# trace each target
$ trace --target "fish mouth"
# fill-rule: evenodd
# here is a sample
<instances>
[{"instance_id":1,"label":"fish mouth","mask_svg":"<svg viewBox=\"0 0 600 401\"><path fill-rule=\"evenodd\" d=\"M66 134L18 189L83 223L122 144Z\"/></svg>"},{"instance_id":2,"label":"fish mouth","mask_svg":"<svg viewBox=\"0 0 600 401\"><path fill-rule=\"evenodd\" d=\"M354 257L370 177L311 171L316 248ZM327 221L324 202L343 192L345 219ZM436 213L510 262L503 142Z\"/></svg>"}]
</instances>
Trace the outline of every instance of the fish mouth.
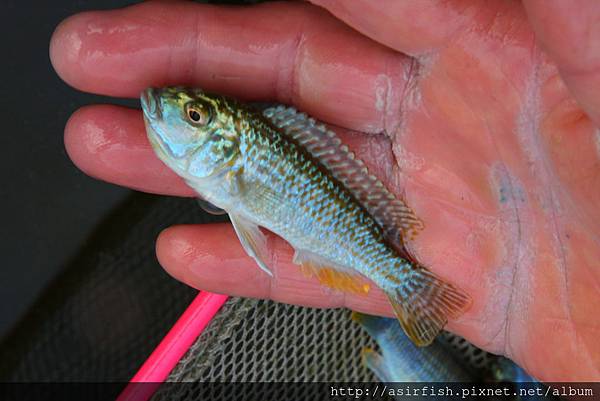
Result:
<instances>
[{"instance_id":1,"label":"fish mouth","mask_svg":"<svg viewBox=\"0 0 600 401\"><path fill-rule=\"evenodd\" d=\"M146 125L147 137L152 147L157 154L161 160L165 160L168 155L168 152L160 137L156 132L152 126L152 125L146 116L144 116L145 124Z\"/></svg>"},{"instance_id":2,"label":"fish mouth","mask_svg":"<svg viewBox=\"0 0 600 401\"><path fill-rule=\"evenodd\" d=\"M153 120L159 120L162 116L161 110L159 106L160 104L160 100L158 95L158 91L154 88L146 88L140 95L141 104L144 114L148 119Z\"/></svg>"},{"instance_id":3,"label":"fish mouth","mask_svg":"<svg viewBox=\"0 0 600 401\"><path fill-rule=\"evenodd\" d=\"M157 131L155 125L161 120L162 114L159 107L160 101L158 94L158 90L150 87L144 90L140 95L141 104L143 112L144 122L145 123L147 136L153 148L161 160L165 160L170 153L169 153L166 145Z\"/></svg>"},{"instance_id":4,"label":"fish mouth","mask_svg":"<svg viewBox=\"0 0 600 401\"><path fill-rule=\"evenodd\" d=\"M186 170L185 165L186 160L174 156L168 146L163 140L161 136L156 130L149 117L148 118L144 112L144 119L147 137L153 150L156 155L162 162L171 167L176 173L180 174Z\"/></svg>"}]
</instances>

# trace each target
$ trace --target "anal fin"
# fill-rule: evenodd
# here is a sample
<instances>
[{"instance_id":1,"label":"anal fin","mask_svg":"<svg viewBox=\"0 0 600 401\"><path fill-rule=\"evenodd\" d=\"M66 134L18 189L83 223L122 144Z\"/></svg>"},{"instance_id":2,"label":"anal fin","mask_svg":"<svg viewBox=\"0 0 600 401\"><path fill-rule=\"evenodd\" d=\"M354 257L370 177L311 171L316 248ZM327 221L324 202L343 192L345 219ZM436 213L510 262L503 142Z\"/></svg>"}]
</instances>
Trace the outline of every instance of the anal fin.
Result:
<instances>
[{"instance_id":1,"label":"anal fin","mask_svg":"<svg viewBox=\"0 0 600 401\"><path fill-rule=\"evenodd\" d=\"M249 221L238 215L230 214L229 216L237 235L245 251L252 257L253 257L261 269L271 276L273 276L273 274L264 261L268 256L266 238L257 225Z\"/></svg>"},{"instance_id":2,"label":"anal fin","mask_svg":"<svg viewBox=\"0 0 600 401\"><path fill-rule=\"evenodd\" d=\"M301 266L301 269L306 276L315 276L321 284L333 289L359 295L367 295L370 290L370 286L363 277L359 274L339 266L309 252L305 252L296 250L293 261Z\"/></svg>"}]
</instances>

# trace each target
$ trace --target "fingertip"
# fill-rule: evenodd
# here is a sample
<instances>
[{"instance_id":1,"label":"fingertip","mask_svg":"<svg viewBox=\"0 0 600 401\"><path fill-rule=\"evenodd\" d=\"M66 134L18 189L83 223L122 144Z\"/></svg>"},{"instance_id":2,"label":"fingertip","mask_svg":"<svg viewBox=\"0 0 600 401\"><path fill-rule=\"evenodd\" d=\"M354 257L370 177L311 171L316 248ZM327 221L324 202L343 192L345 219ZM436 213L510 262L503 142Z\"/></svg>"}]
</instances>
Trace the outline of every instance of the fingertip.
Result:
<instances>
[{"instance_id":1,"label":"fingertip","mask_svg":"<svg viewBox=\"0 0 600 401\"><path fill-rule=\"evenodd\" d=\"M189 284L196 285L206 275L210 277L214 275L219 275L220 271L212 271L214 266L223 266L229 268L232 261L234 265L241 260L245 266L251 263L237 241L230 241L233 233L230 225L219 223L215 224L189 225L178 225L167 228L159 234L156 244L156 251L159 262L171 275Z\"/></svg>"},{"instance_id":2,"label":"fingertip","mask_svg":"<svg viewBox=\"0 0 600 401\"><path fill-rule=\"evenodd\" d=\"M92 177L145 192L167 194L182 196L194 196L194 191L179 177L157 158L146 136L140 111L112 105L95 105L84 107L76 111L67 122L65 129L64 143L69 156L76 166Z\"/></svg>"},{"instance_id":3,"label":"fingertip","mask_svg":"<svg viewBox=\"0 0 600 401\"><path fill-rule=\"evenodd\" d=\"M157 257L162 267L173 277L195 288L208 291L261 298L268 294L269 280L254 264L241 247L237 240L230 241L235 235L230 224L203 224L201 225L180 225L167 228L159 234L156 245Z\"/></svg>"},{"instance_id":4,"label":"fingertip","mask_svg":"<svg viewBox=\"0 0 600 401\"><path fill-rule=\"evenodd\" d=\"M75 111L66 123L64 135L64 142L67 153L76 166L90 176L123 185L130 186L135 185L135 178L146 166L148 162L142 162L142 156L146 159L156 159L147 140L143 134L143 125L138 111L111 105L93 105L83 107ZM158 159L151 168L160 166Z\"/></svg>"},{"instance_id":5,"label":"fingertip","mask_svg":"<svg viewBox=\"0 0 600 401\"><path fill-rule=\"evenodd\" d=\"M102 141L98 140L98 135L101 131L92 118L93 106L84 106L73 113L67 121L64 132L64 143L67 154L71 160L80 170L89 175L95 177L94 160L91 154L96 153Z\"/></svg>"},{"instance_id":6,"label":"fingertip","mask_svg":"<svg viewBox=\"0 0 600 401\"><path fill-rule=\"evenodd\" d=\"M55 29L51 37L49 49L49 55L52 66L60 77L67 83L72 86L77 87L79 83L77 78L83 73L79 65L80 54L82 46L82 40L79 29L81 25L82 18L88 13L83 13L71 16L62 21Z\"/></svg>"},{"instance_id":7,"label":"fingertip","mask_svg":"<svg viewBox=\"0 0 600 401\"><path fill-rule=\"evenodd\" d=\"M169 227L161 231L157 239L155 248L158 261L165 271L174 278L188 285L201 290L227 292L227 278L223 273L230 269L227 257L220 256L221 252L228 253L223 236L223 229L227 230L224 224L204 224L202 225L178 225ZM212 238L206 234L213 231L215 237L220 238L217 242L220 246L214 246Z\"/></svg>"},{"instance_id":8,"label":"fingertip","mask_svg":"<svg viewBox=\"0 0 600 401\"><path fill-rule=\"evenodd\" d=\"M188 265L187 261L192 250L187 236L178 234L181 232L180 226L173 226L167 228L160 232L157 238L155 247L157 258L160 264L166 272L175 278L180 281L187 282L185 278L185 271L181 267Z\"/></svg>"},{"instance_id":9,"label":"fingertip","mask_svg":"<svg viewBox=\"0 0 600 401\"><path fill-rule=\"evenodd\" d=\"M155 250L159 263L164 267L171 261L169 252L171 243L173 238L172 233L173 227L169 227L162 230L157 237L155 245Z\"/></svg>"},{"instance_id":10,"label":"fingertip","mask_svg":"<svg viewBox=\"0 0 600 401\"><path fill-rule=\"evenodd\" d=\"M190 240L192 237L192 227L183 225L169 227L160 232L156 242L156 251L159 262L166 270L179 270L181 266L188 266L194 262L194 256L196 252L196 245Z\"/></svg>"},{"instance_id":11,"label":"fingertip","mask_svg":"<svg viewBox=\"0 0 600 401\"><path fill-rule=\"evenodd\" d=\"M52 65L59 76L68 84L80 90L114 96L128 96L135 97L148 83L147 77L154 73L153 65L146 56L137 65L129 56L141 50L135 46L139 43L154 43L156 38L146 24L142 26L136 22L138 17L135 11L144 16L155 15L156 2L149 2L136 8L132 7L116 10L82 12L65 19L57 26L50 40L49 54ZM143 30L147 35L146 40L129 41L125 39L137 38L140 34L137 30Z\"/></svg>"}]
</instances>

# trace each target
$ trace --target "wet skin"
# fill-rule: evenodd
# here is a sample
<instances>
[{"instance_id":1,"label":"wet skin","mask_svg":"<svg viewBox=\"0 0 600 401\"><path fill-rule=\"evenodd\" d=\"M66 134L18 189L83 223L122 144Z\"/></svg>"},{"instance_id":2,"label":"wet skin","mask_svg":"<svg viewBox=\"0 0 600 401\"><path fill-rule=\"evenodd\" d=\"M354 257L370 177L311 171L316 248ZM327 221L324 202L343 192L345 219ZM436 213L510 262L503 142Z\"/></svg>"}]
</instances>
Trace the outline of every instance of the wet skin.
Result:
<instances>
[{"instance_id":1,"label":"wet skin","mask_svg":"<svg viewBox=\"0 0 600 401\"><path fill-rule=\"evenodd\" d=\"M447 327L487 350L509 356L540 380L600 380L600 207L600 133L593 125L600 123L600 42L600 4L584 0L575 11L563 0L542 1L456 1L382 2L375 9L362 0L352 2L320 1L331 13L313 5L300 3L266 4L248 8L224 7L182 3L149 3L114 11L81 13L60 24L52 39L50 53L54 68L66 82L82 90L114 96L135 97L146 87L185 83L249 100L273 100L291 104L328 123L392 190L403 195L427 225L425 229L408 247L429 268L467 291L474 301L470 310ZM281 239L270 236L272 280L243 251L229 224L171 227L160 235L156 247L160 263L175 277L199 289L319 307L347 307L364 312L393 315L384 295L375 288L368 298L325 291L314 278L306 278L291 261L292 251ZM149 192L193 197L193 192L155 157L146 138L140 111L98 104L77 110L68 122L64 139L69 154L80 169L97 178Z\"/></svg>"}]
</instances>

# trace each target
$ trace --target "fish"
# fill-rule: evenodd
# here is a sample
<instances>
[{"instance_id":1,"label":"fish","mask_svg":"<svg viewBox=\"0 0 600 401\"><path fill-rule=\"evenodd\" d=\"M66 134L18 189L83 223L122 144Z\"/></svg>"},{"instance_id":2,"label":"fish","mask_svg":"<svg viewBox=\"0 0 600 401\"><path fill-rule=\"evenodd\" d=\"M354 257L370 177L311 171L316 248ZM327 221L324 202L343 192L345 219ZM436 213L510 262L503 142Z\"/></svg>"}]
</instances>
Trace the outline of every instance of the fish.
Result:
<instances>
[{"instance_id":1,"label":"fish","mask_svg":"<svg viewBox=\"0 0 600 401\"><path fill-rule=\"evenodd\" d=\"M187 182L212 209L226 211L243 248L266 274L273 275L268 265L269 255L262 227L285 239L295 250L293 260L306 274L316 276L321 284L336 290L365 295L370 291L369 279L385 292L404 331L415 344L422 346L430 344L449 319L460 316L469 307L471 300L468 294L454 285L443 280L416 261L406 250L405 242L414 238L425 226L403 200L393 195L341 141L335 133L319 122L292 107L279 105L261 110L229 97L189 87L146 88L140 96L148 139L159 159Z\"/></svg>"},{"instance_id":2,"label":"fish","mask_svg":"<svg viewBox=\"0 0 600 401\"><path fill-rule=\"evenodd\" d=\"M402 382L453 383L469 383L506 384L513 396L507 398L514 400L541 400L543 397L536 393L532 394L527 391L533 388L543 388L545 394L545 386L536 380L512 360L499 355L492 354L478 348L463 338L448 332L436 338L430 346L425 348L417 347L403 335L401 327L395 319L352 312L352 320L360 325L376 343L380 352L368 347L361 350L362 362L383 383Z\"/></svg>"},{"instance_id":3,"label":"fish","mask_svg":"<svg viewBox=\"0 0 600 401\"><path fill-rule=\"evenodd\" d=\"M362 350L362 361L375 375L381 382L469 382L479 379L474 372L469 370L466 363L441 342L437 340L425 348L417 347L403 335L401 327L395 319L374 316L353 312L352 319L361 325L374 340L382 352L382 355L369 347Z\"/></svg>"},{"instance_id":4,"label":"fish","mask_svg":"<svg viewBox=\"0 0 600 401\"><path fill-rule=\"evenodd\" d=\"M492 376L494 381L499 382L528 383L540 383L522 368L511 360L503 357L498 357L491 365Z\"/></svg>"},{"instance_id":5,"label":"fish","mask_svg":"<svg viewBox=\"0 0 600 401\"><path fill-rule=\"evenodd\" d=\"M540 382L528 373L520 366L508 358L498 356L496 360L491 365L492 378L491 381L498 383L510 383L512 386L512 390L515 395L515 400L540 401L544 400L548 401L561 399L546 391L548 386ZM530 392L533 390L542 389L542 395L537 391Z\"/></svg>"}]
</instances>

